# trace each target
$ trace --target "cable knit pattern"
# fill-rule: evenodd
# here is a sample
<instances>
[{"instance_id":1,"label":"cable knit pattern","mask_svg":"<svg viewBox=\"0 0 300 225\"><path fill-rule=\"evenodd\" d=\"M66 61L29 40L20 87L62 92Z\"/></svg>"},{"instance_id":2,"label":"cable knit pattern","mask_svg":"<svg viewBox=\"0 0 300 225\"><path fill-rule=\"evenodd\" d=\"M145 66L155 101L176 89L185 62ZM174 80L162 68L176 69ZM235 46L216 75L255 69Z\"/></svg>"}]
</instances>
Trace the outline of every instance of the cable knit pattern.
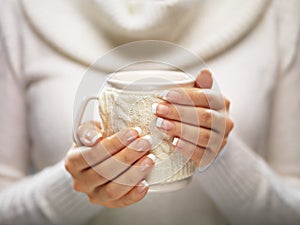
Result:
<instances>
[{"instance_id":1,"label":"cable knit pattern","mask_svg":"<svg viewBox=\"0 0 300 225\"><path fill-rule=\"evenodd\" d=\"M156 155L157 159L155 166L146 179L151 184L162 184L182 180L193 175L195 168L194 164L191 160L189 163L187 158L177 151L175 151L168 137L155 126L156 118L151 111L151 107L153 103L157 103L161 101L155 92L150 92L123 90L110 87L106 87L102 93L99 110L104 122L106 135L110 135L125 128L139 126L142 130L142 136L149 134L153 139L153 146L152 153Z\"/></svg>"}]
</instances>

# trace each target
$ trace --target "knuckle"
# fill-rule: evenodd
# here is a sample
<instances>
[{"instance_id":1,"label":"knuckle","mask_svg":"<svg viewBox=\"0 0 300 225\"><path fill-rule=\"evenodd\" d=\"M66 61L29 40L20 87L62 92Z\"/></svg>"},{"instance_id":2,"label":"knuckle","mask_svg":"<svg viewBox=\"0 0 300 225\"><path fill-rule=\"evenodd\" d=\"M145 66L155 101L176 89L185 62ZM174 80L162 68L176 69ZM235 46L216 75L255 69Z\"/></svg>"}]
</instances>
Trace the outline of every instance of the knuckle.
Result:
<instances>
[{"instance_id":1,"label":"knuckle","mask_svg":"<svg viewBox=\"0 0 300 225\"><path fill-rule=\"evenodd\" d=\"M88 194L88 198L90 203L94 204L98 204L99 202L95 195L93 194Z\"/></svg>"},{"instance_id":2,"label":"knuckle","mask_svg":"<svg viewBox=\"0 0 300 225\"><path fill-rule=\"evenodd\" d=\"M80 182L77 180L73 180L73 182L72 186L75 191L79 192L83 192L82 186Z\"/></svg>"},{"instance_id":3,"label":"knuckle","mask_svg":"<svg viewBox=\"0 0 300 225\"><path fill-rule=\"evenodd\" d=\"M231 103L229 99L225 97L225 101L227 109L229 109L231 104Z\"/></svg>"},{"instance_id":4,"label":"knuckle","mask_svg":"<svg viewBox=\"0 0 300 225\"><path fill-rule=\"evenodd\" d=\"M121 144L119 143L122 142L120 143L124 142L125 145L125 141L123 141L124 138L122 137L124 136L119 134L115 137L117 138L113 138L111 139L109 145L110 143L111 148L115 150L115 149L119 149Z\"/></svg>"},{"instance_id":5,"label":"knuckle","mask_svg":"<svg viewBox=\"0 0 300 225\"><path fill-rule=\"evenodd\" d=\"M204 112L200 114L200 124L210 125L212 121L212 112L209 110L205 110Z\"/></svg>"},{"instance_id":6,"label":"knuckle","mask_svg":"<svg viewBox=\"0 0 300 225\"><path fill-rule=\"evenodd\" d=\"M131 165L131 164L133 160L132 153L130 152L126 152L128 153L123 152L121 160L123 161L121 162L127 165Z\"/></svg>"},{"instance_id":7,"label":"knuckle","mask_svg":"<svg viewBox=\"0 0 300 225\"><path fill-rule=\"evenodd\" d=\"M134 176L131 174L129 174L127 173L124 180L126 180L126 185L130 186L134 186L137 182L137 181L141 175L142 174L135 174Z\"/></svg>"},{"instance_id":8,"label":"knuckle","mask_svg":"<svg viewBox=\"0 0 300 225\"><path fill-rule=\"evenodd\" d=\"M72 174L74 170L73 164L71 160L68 158L66 158L65 163L64 165L66 170L70 173Z\"/></svg>"},{"instance_id":9,"label":"knuckle","mask_svg":"<svg viewBox=\"0 0 300 225\"><path fill-rule=\"evenodd\" d=\"M210 107L214 109L221 109L225 108L226 104L224 97L219 93L211 93L207 95L208 102Z\"/></svg>"},{"instance_id":10,"label":"knuckle","mask_svg":"<svg viewBox=\"0 0 300 225\"><path fill-rule=\"evenodd\" d=\"M232 119L230 118L228 118L227 121L227 125L226 125L228 128L229 133L233 128L234 127L234 123Z\"/></svg>"},{"instance_id":11,"label":"knuckle","mask_svg":"<svg viewBox=\"0 0 300 225\"><path fill-rule=\"evenodd\" d=\"M204 132L204 134L202 134L203 136L204 141L207 143L209 142L210 138L210 132Z\"/></svg>"},{"instance_id":12,"label":"knuckle","mask_svg":"<svg viewBox=\"0 0 300 225\"><path fill-rule=\"evenodd\" d=\"M203 132L202 135L202 139L205 144L208 144L210 139L210 135L211 137L210 132Z\"/></svg>"},{"instance_id":13,"label":"knuckle","mask_svg":"<svg viewBox=\"0 0 300 225\"><path fill-rule=\"evenodd\" d=\"M182 107L173 107L174 109L172 113L173 115L174 113L174 118L177 119L179 119L186 118L186 114Z\"/></svg>"},{"instance_id":14,"label":"knuckle","mask_svg":"<svg viewBox=\"0 0 300 225\"><path fill-rule=\"evenodd\" d=\"M111 189L110 186L111 185L106 185L102 187L100 191L101 191L103 196L105 196L105 199L108 199L110 201L116 200L118 197L118 193Z\"/></svg>"},{"instance_id":15,"label":"knuckle","mask_svg":"<svg viewBox=\"0 0 300 225\"><path fill-rule=\"evenodd\" d=\"M122 202L123 207L124 206L127 206L133 204L138 201L138 197L134 195L131 193L127 195Z\"/></svg>"},{"instance_id":16,"label":"knuckle","mask_svg":"<svg viewBox=\"0 0 300 225\"><path fill-rule=\"evenodd\" d=\"M80 152L78 155L78 152L74 151L69 151L66 158L65 163L65 168L70 172L75 170L75 168L79 168L80 163L81 161L80 157L82 157Z\"/></svg>"}]
</instances>

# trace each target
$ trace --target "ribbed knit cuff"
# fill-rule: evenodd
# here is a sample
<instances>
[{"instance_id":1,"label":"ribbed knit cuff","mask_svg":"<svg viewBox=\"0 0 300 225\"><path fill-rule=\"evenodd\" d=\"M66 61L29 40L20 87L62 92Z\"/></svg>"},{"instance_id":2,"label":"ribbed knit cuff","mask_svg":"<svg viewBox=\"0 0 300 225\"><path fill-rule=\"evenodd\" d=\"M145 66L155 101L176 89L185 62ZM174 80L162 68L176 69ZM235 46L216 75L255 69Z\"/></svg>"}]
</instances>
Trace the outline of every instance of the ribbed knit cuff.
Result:
<instances>
[{"instance_id":1,"label":"ribbed knit cuff","mask_svg":"<svg viewBox=\"0 0 300 225\"><path fill-rule=\"evenodd\" d=\"M53 223L58 224L82 224L92 218L95 214L99 213L102 208L101 206L94 205L89 202L87 197L82 193L76 192L72 187L72 182L70 176L64 167L64 162L61 162L56 165L41 172L36 179L36 183L37 189L36 196L43 212Z\"/></svg>"},{"instance_id":2,"label":"ribbed knit cuff","mask_svg":"<svg viewBox=\"0 0 300 225\"><path fill-rule=\"evenodd\" d=\"M201 185L214 201L220 209L227 217L232 224L270 224L274 225L289 224L299 224L300 219L299 212L299 206L300 198L299 189L290 185L270 168L265 161L238 138L232 136L229 141L226 147L227 149L221 157L206 171L197 175L197 177Z\"/></svg>"},{"instance_id":3,"label":"ribbed knit cuff","mask_svg":"<svg viewBox=\"0 0 300 225\"><path fill-rule=\"evenodd\" d=\"M222 156L216 161L212 165L207 171L197 174L197 177L201 185L223 211L224 210L229 214L236 212L237 207L241 207L245 202L247 205L248 200L253 199L256 195L260 186L263 182L264 177L264 173L266 173L266 166L262 159L250 150L249 147L244 144L235 137L231 137Z\"/></svg>"}]
</instances>

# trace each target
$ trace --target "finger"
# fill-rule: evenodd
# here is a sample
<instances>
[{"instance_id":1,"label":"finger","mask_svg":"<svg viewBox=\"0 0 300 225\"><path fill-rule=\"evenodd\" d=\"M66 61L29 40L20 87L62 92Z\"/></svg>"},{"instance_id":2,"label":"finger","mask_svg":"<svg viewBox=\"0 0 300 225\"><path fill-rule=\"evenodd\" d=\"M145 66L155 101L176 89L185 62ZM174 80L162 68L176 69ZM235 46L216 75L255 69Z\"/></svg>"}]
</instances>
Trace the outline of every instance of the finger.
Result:
<instances>
[{"instance_id":1,"label":"finger","mask_svg":"<svg viewBox=\"0 0 300 225\"><path fill-rule=\"evenodd\" d=\"M172 143L176 148L176 150L182 153L187 159L192 159L195 163L196 167L202 167L206 166L212 162L217 156L226 144L227 140L228 139L223 139L223 141L219 149L211 150L213 149L199 147L178 138L174 138Z\"/></svg>"},{"instance_id":2,"label":"finger","mask_svg":"<svg viewBox=\"0 0 300 225\"><path fill-rule=\"evenodd\" d=\"M216 91L208 89L186 88L177 88L175 89L167 90L163 92L161 97L164 101L165 100L174 104L185 105L208 108L218 110L225 108L225 103L224 98L221 94Z\"/></svg>"},{"instance_id":3,"label":"finger","mask_svg":"<svg viewBox=\"0 0 300 225\"><path fill-rule=\"evenodd\" d=\"M145 156L136 163L127 171L121 175L111 182L110 182L105 185L101 186L97 189L96 188L97 195L101 201L107 202L108 201L113 201L121 198L126 194L135 186L142 180L143 180L153 167L154 165L155 160L155 156L152 154L147 155L149 156Z\"/></svg>"},{"instance_id":4,"label":"finger","mask_svg":"<svg viewBox=\"0 0 300 225\"><path fill-rule=\"evenodd\" d=\"M201 167L205 166L211 162L224 148L224 147L227 143L227 138L224 138L219 148L214 150L207 148L200 147L191 143L178 138L174 138L172 142L172 145L176 147L175 151L176 150L182 153L187 159L187 160L192 159L195 163L196 167Z\"/></svg>"},{"instance_id":5,"label":"finger","mask_svg":"<svg viewBox=\"0 0 300 225\"><path fill-rule=\"evenodd\" d=\"M77 135L79 138L82 145L90 147L93 146L99 142L101 140L102 136L102 135L99 122L94 121L90 121L80 125L77 130Z\"/></svg>"},{"instance_id":6,"label":"finger","mask_svg":"<svg viewBox=\"0 0 300 225\"><path fill-rule=\"evenodd\" d=\"M212 74L208 69L204 69L202 70L201 70L195 81L195 87L196 87L204 89L208 89L212 88L213 82Z\"/></svg>"},{"instance_id":7,"label":"finger","mask_svg":"<svg viewBox=\"0 0 300 225\"><path fill-rule=\"evenodd\" d=\"M143 199L147 193L149 189L149 184L146 182L148 181L142 180L138 185L133 188L126 194L119 199L112 201L104 202L100 202L97 195L95 194L90 196L90 201L96 204L99 204L108 208L120 208L131 205Z\"/></svg>"},{"instance_id":8,"label":"finger","mask_svg":"<svg viewBox=\"0 0 300 225\"><path fill-rule=\"evenodd\" d=\"M120 208L128 206L133 204L143 199L147 193L149 189L149 183L148 185L147 181L143 180L136 186L132 189L126 194L119 199L114 201L110 202L110 206L114 208Z\"/></svg>"},{"instance_id":9,"label":"finger","mask_svg":"<svg viewBox=\"0 0 300 225\"><path fill-rule=\"evenodd\" d=\"M130 164L134 162L145 154L150 145L148 140L137 140L132 143L126 148L112 157L105 161L101 164L83 171L80 173L74 176L75 180L73 184L74 189L78 191L85 192L92 192L95 188L104 184L116 177L128 168L130 167L129 163ZM137 149L142 142L144 142L145 150L141 150L133 149L134 145ZM124 162L127 161L128 164Z\"/></svg>"},{"instance_id":10,"label":"finger","mask_svg":"<svg viewBox=\"0 0 300 225\"><path fill-rule=\"evenodd\" d=\"M229 111L230 107L230 100L228 98L224 97L225 104L226 108L226 111Z\"/></svg>"},{"instance_id":11,"label":"finger","mask_svg":"<svg viewBox=\"0 0 300 225\"><path fill-rule=\"evenodd\" d=\"M147 135L142 138L140 138L131 143L129 146L118 152L111 157L90 169L91 169L98 173L101 176L97 180L97 187L104 184L111 180L113 180L129 168L133 164L142 157L151 149L152 141L150 136Z\"/></svg>"},{"instance_id":12,"label":"finger","mask_svg":"<svg viewBox=\"0 0 300 225\"><path fill-rule=\"evenodd\" d=\"M224 137L216 132L212 130L200 127L193 126L188 124L181 123L181 122L166 120L167 119L158 118L156 122L156 126L160 129L168 134L169 136L174 137L178 137L201 147L207 148L206 147L214 149L218 148L221 144Z\"/></svg>"},{"instance_id":13,"label":"finger","mask_svg":"<svg viewBox=\"0 0 300 225\"><path fill-rule=\"evenodd\" d=\"M152 112L158 116L167 119L178 121L196 126L199 126L213 129L217 131L224 131L226 117L225 113L223 113L205 108L199 107L195 107L171 104L167 102L161 103L154 103L152 106Z\"/></svg>"},{"instance_id":14,"label":"finger","mask_svg":"<svg viewBox=\"0 0 300 225\"><path fill-rule=\"evenodd\" d=\"M84 147L74 148L70 151L69 151L67 155L65 164L66 168L69 172L76 172L76 171L80 172L93 166L103 161L122 149L127 145L138 138L141 132L141 128L135 128L131 129L126 129L119 132L111 136L106 138L99 142L96 146L92 147Z\"/></svg>"},{"instance_id":15,"label":"finger","mask_svg":"<svg viewBox=\"0 0 300 225\"><path fill-rule=\"evenodd\" d=\"M172 142L172 144L176 147L175 151L176 150L180 152L185 156L187 160L191 159L192 160L195 162L196 167L199 167L200 165L201 160L206 150L207 152L206 148L200 147L189 142L187 142L178 138L174 138Z\"/></svg>"},{"instance_id":16,"label":"finger","mask_svg":"<svg viewBox=\"0 0 300 225\"><path fill-rule=\"evenodd\" d=\"M225 138L227 138L229 134L232 130L234 126L233 120L231 118L227 117L226 122L225 136L224 134Z\"/></svg>"}]
</instances>

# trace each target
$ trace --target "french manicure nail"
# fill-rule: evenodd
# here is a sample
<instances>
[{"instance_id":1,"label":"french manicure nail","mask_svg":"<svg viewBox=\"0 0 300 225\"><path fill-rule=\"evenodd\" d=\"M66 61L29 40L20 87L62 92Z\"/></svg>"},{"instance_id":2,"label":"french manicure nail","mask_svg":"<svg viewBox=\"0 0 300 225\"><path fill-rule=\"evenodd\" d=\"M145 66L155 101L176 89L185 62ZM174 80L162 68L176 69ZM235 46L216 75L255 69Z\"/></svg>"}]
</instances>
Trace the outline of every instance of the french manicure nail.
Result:
<instances>
[{"instance_id":1,"label":"french manicure nail","mask_svg":"<svg viewBox=\"0 0 300 225\"><path fill-rule=\"evenodd\" d=\"M172 130L174 128L174 124L171 122L167 120L165 120L161 118L157 118L156 123L156 125L157 127L165 130L168 131Z\"/></svg>"},{"instance_id":2,"label":"french manicure nail","mask_svg":"<svg viewBox=\"0 0 300 225\"><path fill-rule=\"evenodd\" d=\"M145 135L147 136L141 137L146 140L150 143L151 147L152 146L153 142L153 140L151 136L149 135Z\"/></svg>"},{"instance_id":3,"label":"french manicure nail","mask_svg":"<svg viewBox=\"0 0 300 225\"><path fill-rule=\"evenodd\" d=\"M183 148L185 146L185 142L176 137L175 137L172 142L172 145L178 147L179 148Z\"/></svg>"},{"instance_id":4,"label":"french manicure nail","mask_svg":"<svg viewBox=\"0 0 300 225\"><path fill-rule=\"evenodd\" d=\"M132 129L136 130L139 135L140 137L142 133L142 129L139 127L135 127Z\"/></svg>"},{"instance_id":5,"label":"french manicure nail","mask_svg":"<svg viewBox=\"0 0 300 225\"><path fill-rule=\"evenodd\" d=\"M131 129L126 132L124 136L125 136L127 142L130 142L134 140L138 137L136 134L136 133L137 131L139 134L139 130L135 128L134 127L135 132Z\"/></svg>"},{"instance_id":6,"label":"french manicure nail","mask_svg":"<svg viewBox=\"0 0 300 225\"><path fill-rule=\"evenodd\" d=\"M137 190L139 193L143 193L147 187L148 188L150 186L148 182L145 180L144 180L141 182L140 183L137 188Z\"/></svg>"},{"instance_id":7,"label":"french manicure nail","mask_svg":"<svg viewBox=\"0 0 300 225\"><path fill-rule=\"evenodd\" d=\"M161 95L161 97L163 100L167 100L167 96L169 92L169 90L164 90Z\"/></svg>"},{"instance_id":8,"label":"french manicure nail","mask_svg":"<svg viewBox=\"0 0 300 225\"><path fill-rule=\"evenodd\" d=\"M155 155L151 153L152 154L147 155L147 158L146 158L141 162L140 167L141 165L141 170L144 171L146 171L149 167L150 169L150 166L153 162L154 164L156 160L156 156Z\"/></svg>"},{"instance_id":9,"label":"french manicure nail","mask_svg":"<svg viewBox=\"0 0 300 225\"><path fill-rule=\"evenodd\" d=\"M156 156L153 154L151 153L146 156L149 158L155 163L156 159Z\"/></svg>"},{"instance_id":10,"label":"french manicure nail","mask_svg":"<svg viewBox=\"0 0 300 225\"><path fill-rule=\"evenodd\" d=\"M162 118L157 118L156 123L156 127L160 128L162 126L163 120Z\"/></svg>"},{"instance_id":11,"label":"french manicure nail","mask_svg":"<svg viewBox=\"0 0 300 225\"><path fill-rule=\"evenodd\" d=\"M172 145L176 146L179 140L179 138L174 138L172 142Z\"/></svg>"},{"instance_id":12,"label":"french manicure nail","mask_svg":"<svg viewBox=\"0 0 300 225\"><path fill-rule=\"evenodd\" d=\"M170 90L166 90L162 92L161 97L163 100L170 101L174 102L179 100L181 95L180 94L178 91Z\"/></svg>"},{"instance_id":13,"label":"french manicure nail","mask_svg":"<svg viewBox=\"0 0 300 225\"><path fill-rule=\"evenodd\" d=\"M89 129L85 131L81 137L80 135L80 141L84 144L92 145L96 143L99 139L100 138L102 137L102 134L97 131L93 129Z\"/></svg>"},{"instance_id":14,"label":"french manicure nail","mask_svg":"<svg viewBox=\"0 0 300 225\"><path fill-rule=\"evenodd\" d=\"M152 139L150 135L147 135L143 137L142 138L135 141L130 144L129 147L136 150L137 151L142 151L149 150L151 147L152 143ZM150 147L149 145L150 143Z\"/></svg>"},{"instance_id":15,"label":"french manicure nail","mask_svg":"<svg viewBox=\"0 0 300 225\"><path fill-rule=\"evenodd\" d=\"M156 114L158 103L153 103L151 109L152 113L155 114Z\"/></svg>"},{"instance_id":16,"label":"french manicure nail","mask_svg":"<svg viewBox=\"0 0 300 225\"><path fill-rule=\"evenodd\" d=\"M97 133L97 135L95 135L92 139L92 143L94 144L100 139L103 137L102 133Z\"/></svg>"},{"instance_id":17,"label":"french manicure nail","mask_svg":"<svg viewBox=\"0 0 300 225\"><path fill-rule=\"evenodd\" d=\"M163 115L165 115L169 113L169 107L163 104L159 104L155 103L152 106L152 113Z\"/></svg>"}]
</instances>

